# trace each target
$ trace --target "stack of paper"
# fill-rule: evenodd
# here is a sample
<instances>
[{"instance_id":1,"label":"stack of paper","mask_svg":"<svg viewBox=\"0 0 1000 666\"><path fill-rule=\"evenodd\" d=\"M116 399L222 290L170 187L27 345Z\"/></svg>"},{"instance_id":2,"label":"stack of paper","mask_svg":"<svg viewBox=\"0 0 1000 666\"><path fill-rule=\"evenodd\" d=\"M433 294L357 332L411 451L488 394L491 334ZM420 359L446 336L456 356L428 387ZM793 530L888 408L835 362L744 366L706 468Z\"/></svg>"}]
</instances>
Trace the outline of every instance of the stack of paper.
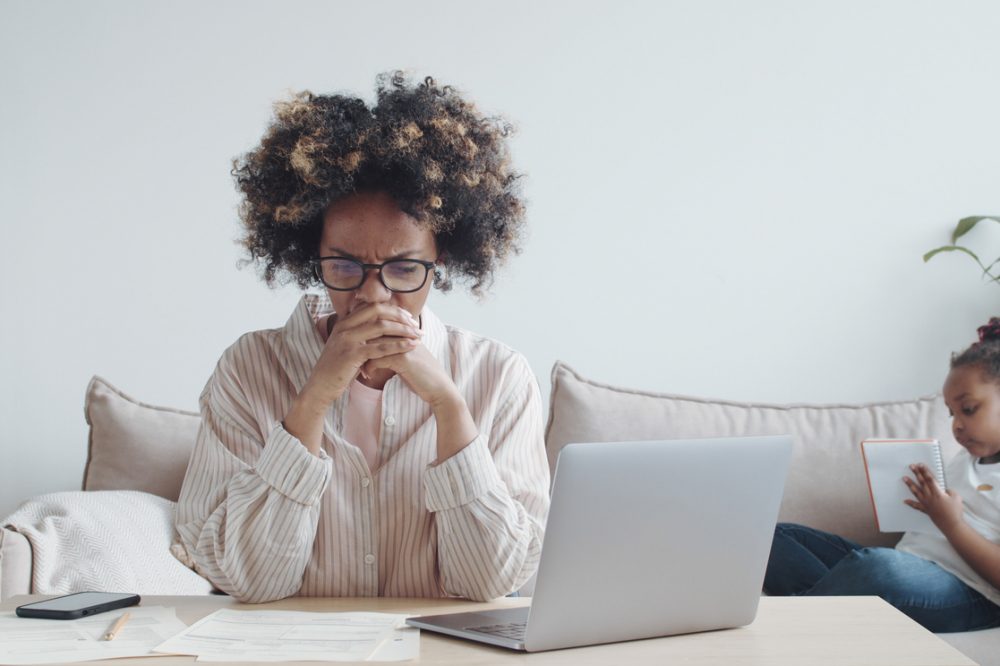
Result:
<instances>
[{"instance_id":1,"label":"stack of paper","mask_svg":"<svg viewBox=\"0 0 1000 666\"><path fill-rule=\"evenodd\" d=\"M419 631L404 625L406 615L375 613L330 613L283 611L245 611L225 609L214 612L154 649L160 653L197 655L199 661L396 661L414 659L419 655Z\"/></svg>"},{"instance_id":2,"label":"stack of paper","mask_svg":"<svg viewBox=\"0 0 1000 666\"><path fill-rule=\"evenodd\" d=\"M149 656L153 648L168 638L186 629L186 625L177 618L174 609L161 607L135 607L127 609L132 617L113 641L104 640L104 635L112 624L121 616L123 612L110 612L74 620L60 620L25 618L17 617L13 611L0 613L0 663L11 665L79 662L124 657Z\"/></svg>"},{"instance_id":3,"label":"stack of paper","mask_svg":"<svg viewBox=\"0 0 1000 666\"><path fill-rule=\"evenodd\" d=\"M219 610L188 627L178 619L173 608L153 607L134 607L127 610L132 617L113 641L103 640L106 631L121 616L120 612L105 613L76 620L60 620L20 618L13 612L0 613L0 663L13 665L80 662L121 657L154 656L158 654L196 655L199 661L400 661L419 657L419 630L404 625L406 615L375 613L318 613L312 612Z\"/></svg>"}]
</instances>

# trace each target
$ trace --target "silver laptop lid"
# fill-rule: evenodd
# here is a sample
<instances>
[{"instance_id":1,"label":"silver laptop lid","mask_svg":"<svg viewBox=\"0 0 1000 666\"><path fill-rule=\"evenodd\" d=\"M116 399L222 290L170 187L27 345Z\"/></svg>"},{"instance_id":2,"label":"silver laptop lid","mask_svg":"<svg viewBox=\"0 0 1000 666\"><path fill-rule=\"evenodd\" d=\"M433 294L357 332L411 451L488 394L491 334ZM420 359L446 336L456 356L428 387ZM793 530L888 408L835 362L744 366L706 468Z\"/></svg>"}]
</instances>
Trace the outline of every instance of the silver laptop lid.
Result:
<instances>
[{"instance_id":1,"label":"silver laptop lid","mask_svg":"<svg viewBox=\"0 0 1000 666\"><path fill-rule=\"evenodd\" d=\"M552 500L525 639L526 650L533 651L742 626L754 620L791 453L791 439L787 435L693 440L570 444L561 451L553 484Z\"/></svg>"}]
</instances>

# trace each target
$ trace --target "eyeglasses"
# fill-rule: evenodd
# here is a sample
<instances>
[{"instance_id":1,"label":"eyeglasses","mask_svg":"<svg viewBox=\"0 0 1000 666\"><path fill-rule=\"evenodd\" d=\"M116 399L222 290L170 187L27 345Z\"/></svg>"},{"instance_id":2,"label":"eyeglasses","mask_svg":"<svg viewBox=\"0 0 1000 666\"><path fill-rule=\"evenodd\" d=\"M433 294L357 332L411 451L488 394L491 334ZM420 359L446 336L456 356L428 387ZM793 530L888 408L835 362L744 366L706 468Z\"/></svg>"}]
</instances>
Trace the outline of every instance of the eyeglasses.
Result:
<instances>
[{"instance_id":1,"label":"eyeglasses","mask_svg":"<svg viewBox=\"0 0 1000 666\"><path fill-rule=\"evenodd\" d=\"M389 290L398 293L407 293L417 291L423 287L431 270L435 266L435 262L412 259L402 259L392 260L379 264L368 264L352 259L344 257L328 256L315 259L315 273L322 283L331 289L338 291L352 291L362 286L370 269L377 269L381 283Z\"/></svg>"}]
</instances>

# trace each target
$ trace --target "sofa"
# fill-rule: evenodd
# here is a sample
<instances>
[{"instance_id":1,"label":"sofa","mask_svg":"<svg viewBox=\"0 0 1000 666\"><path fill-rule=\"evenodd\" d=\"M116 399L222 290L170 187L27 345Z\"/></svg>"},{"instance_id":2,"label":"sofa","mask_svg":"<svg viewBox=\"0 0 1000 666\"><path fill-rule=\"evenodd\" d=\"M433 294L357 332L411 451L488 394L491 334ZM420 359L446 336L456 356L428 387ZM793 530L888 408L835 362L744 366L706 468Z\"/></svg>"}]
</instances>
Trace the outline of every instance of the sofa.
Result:
<instances>
[{"instance_id":1,"label":"sofa","mask_svg":"<svg viewBox=\"0 0 1000 666\"><path fill-rule=\"evenodd\" d=\"M122 589L147 594L208 594L213 587L170 553L172 534L170 519L199 423L199 414L141 403L104 380L95 376L86 390L85 413L90 428L87 462L81 490L33 497L0 524L0 599L27 593L64 593L86 589ZM947 458L960 449L951 434L949 414L939 395L904 401L856 405L763 404L716 400L617 387L585 378L561 361L553 366L545 442L552 469L561 448L571 442L618 441L790 433L794 443L793 459L779 516L780 521L800 522L834 532L867 545L892 546L900 535L879 533L875 527L858 443L865 438L919 437L940 439ZM939 635L979 664L1000 666L1000 628L982 631Z\"/></svg>"}]
</instances>

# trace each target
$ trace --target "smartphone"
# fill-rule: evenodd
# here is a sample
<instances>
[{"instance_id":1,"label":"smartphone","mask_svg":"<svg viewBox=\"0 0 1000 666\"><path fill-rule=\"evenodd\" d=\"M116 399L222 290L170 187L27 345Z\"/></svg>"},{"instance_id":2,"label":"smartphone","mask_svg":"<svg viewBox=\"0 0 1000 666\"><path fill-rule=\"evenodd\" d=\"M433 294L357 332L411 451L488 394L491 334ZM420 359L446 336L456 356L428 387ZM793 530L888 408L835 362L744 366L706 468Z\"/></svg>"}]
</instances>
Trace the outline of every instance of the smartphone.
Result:
<instances>
[{"instance_id":1,"label":"smartphone","mask_svg":"<svg viewBox=\"0 0 1000 666\"><path fill-rule=\"evenodd\" d=\"M22 605L16 608L16 616L23 617L53 619L75 619L112 610L139 604L140 596L136 594L122 593L92 592L81 592Z\"/></svg>"}]
</instances>

